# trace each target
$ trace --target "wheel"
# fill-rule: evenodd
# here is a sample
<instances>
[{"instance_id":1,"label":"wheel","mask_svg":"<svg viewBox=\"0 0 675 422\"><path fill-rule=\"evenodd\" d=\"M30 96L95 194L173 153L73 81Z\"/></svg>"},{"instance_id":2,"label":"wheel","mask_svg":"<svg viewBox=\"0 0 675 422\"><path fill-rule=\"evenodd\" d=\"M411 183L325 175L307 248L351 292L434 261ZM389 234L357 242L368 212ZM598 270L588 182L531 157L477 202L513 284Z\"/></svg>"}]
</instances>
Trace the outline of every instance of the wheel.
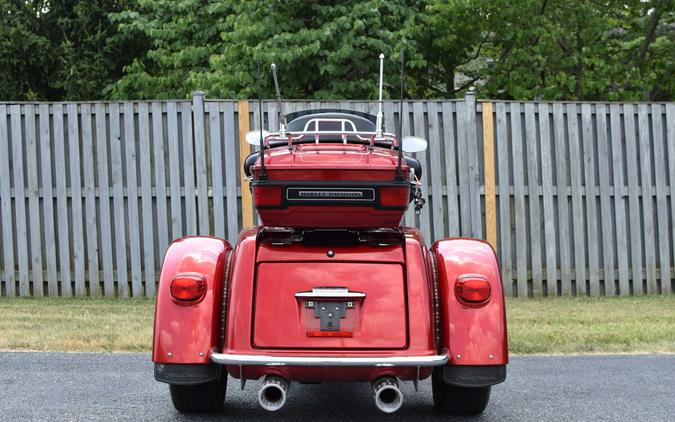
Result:
<instances>
[{"instance_id":1,"label":"wheel","mask_svg":"<svg viewBox=\"0 0 675 422\"><path fill-rule=\"evenodd\" d=\"M227 372L222 371L220 376L215 380L207 383L194 385L170 385L170 394L174 406L178 411L186 413L213 413L222 410L226 393L227 381Z\"/></svg>"},{"instance_id":2,"label":"wheel","mask_svg":"<svg viewBox=\"0 0 675 422\"><path fill-rule=\"evenodd\" d=\"M490 395L491 387L479 387L473 388L452 386L447 384L443 381L443 367L438 367L433 369L432 378L432 387L434 406L436 411L443 414L462 415L476 415L482 413L485 409L488 403Z\"/></svg>"}]
</instances>

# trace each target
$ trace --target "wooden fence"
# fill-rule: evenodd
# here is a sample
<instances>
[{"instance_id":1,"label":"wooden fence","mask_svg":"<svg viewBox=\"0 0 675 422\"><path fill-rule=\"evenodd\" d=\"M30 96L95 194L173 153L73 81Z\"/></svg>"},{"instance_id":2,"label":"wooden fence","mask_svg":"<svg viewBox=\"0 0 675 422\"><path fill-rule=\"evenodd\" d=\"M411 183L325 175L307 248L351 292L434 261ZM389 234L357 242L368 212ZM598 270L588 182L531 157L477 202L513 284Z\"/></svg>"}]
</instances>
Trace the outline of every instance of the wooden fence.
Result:
<instances>
[{"instance_id":1,"label":"wooden fence","mask_svg":"<svg viewBox=\"0 0 675 422\"><path fill-rule=\"evenodd\" d=\"M411 210L405 214L405 223L419 227L428 241L450 236L485 237L499 252L507 295L518 296L672 293L675 258L675 104L537 103L477 101L471 93L459 101L410 101L404 104L403 133L427 137L431 147L417 156L424 168L423 189L428 202L419 216ZM71 103L0 103L0 286L2 296L153 296L163 254L171 240L187 235L215 235L235 242L240 229L255 222L247 183L242 190L240 161L251 151L241 135L258 126L259 110L255 102L207 100L199 93L187 101ZM314 108L346 108L375 113L377 103L349 100L345 102L286 102L286 111ZM265 101L263 105L265 127L277 129L277 104ZM385 102L385 127L392 132L399 117L397 103Z\"/></svg>"}]
</instances>

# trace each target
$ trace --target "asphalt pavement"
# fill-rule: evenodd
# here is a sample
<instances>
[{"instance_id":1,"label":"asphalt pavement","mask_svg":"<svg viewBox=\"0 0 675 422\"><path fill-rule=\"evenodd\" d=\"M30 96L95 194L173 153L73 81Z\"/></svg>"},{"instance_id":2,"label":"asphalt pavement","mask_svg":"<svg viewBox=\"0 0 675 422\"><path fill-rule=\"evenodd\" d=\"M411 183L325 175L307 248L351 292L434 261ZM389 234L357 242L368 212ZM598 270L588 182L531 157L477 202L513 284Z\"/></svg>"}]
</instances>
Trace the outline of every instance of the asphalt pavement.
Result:
<instances>
[{"instance_id":1,"label":"asphalt pavement","mask_svg":"<svg viewBox=\"0 0 675 422\"><path fill-rule=\"evenodd\" d=\"M375 408L368 383L327 383L319 385L292 384L287 405L279 412L269 413L259 408L256 397L259 381L249 381L242 392L238 380L230 378L224 412L216 415L185 416L175 411L171 404L167 386L154 381L152 364L147 354L132 354L2 352L0 356L0 421L190 421L269 420L280 421L353 420L424 421L428 420L493 421L675 421L675 355L614 355L513 357L508 369L507 381L493 388L490 404L482 416L471 418L444 417L433 412L430 380L421 381L419 393L415 391L411 382L403 383L404 401L402 409L394 415L384 415Z\"/></svg>"}]
</instances>

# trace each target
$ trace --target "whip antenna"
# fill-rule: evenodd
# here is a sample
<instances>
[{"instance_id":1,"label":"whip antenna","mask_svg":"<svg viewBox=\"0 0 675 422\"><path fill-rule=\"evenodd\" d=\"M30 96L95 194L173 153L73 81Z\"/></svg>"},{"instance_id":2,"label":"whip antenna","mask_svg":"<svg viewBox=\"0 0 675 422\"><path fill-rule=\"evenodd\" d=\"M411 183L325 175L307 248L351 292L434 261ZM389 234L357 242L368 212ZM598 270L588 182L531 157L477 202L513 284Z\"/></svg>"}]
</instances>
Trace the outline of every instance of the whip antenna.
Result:
<instances>
[{"instance_id":1,"label":"whip antenna","mask_svg":"<svg viewBox=\"0 0 675 422\"><path fill-rule=\"evenodd\" d=\"M381 53L379 56L380 61L379 82L379 103L376 124L376 138L382 138L382 123L383 117L382 107L383 85L383 64L385 56Z\"/></svg>"},{"instance_id":2,"label":"whip antenna","mask_svg":"<svg viewBox=\"0 0 675 422\"><path fill-rule=\"evenodd\" d=\"M259 180L266 180L266 176L264 162L264 150L263 127L263 111L262 102L261 79L261 75L260 58L257 61L257 89L258 93L259 123L259 130L260 136L259 141L260 151L261 169L260 173Z\"/></svg>"},{"instance_id":3,"label":"whip antenna","mask_svg":"<svg viewBox=\"0 0 675 422\"><path fill-rule=\"evenodd\" d=\"M275 89L277 102L278 106L279 120L279 131L281 136L285 136L285 126L287 125L286 116L283 112L283 108L280 90L276 70L276 66L273 62L271 66L272 71Z\"/></svg>"},{"instance_id":4,"label":"whip antenna","mask_svg":"<svg viewBox=\"0 0 675 422\"><path fill-rule=\"evenodd\" d=\"M399 120L397 137L398 141L398 160L396 174L398 180L402 180L402 175L401 164L403 159L402 138L403 107L404 93L404 55L403 50L401 50L400 59L400 93L399 116Z\"/></svg>"}]
</instances>

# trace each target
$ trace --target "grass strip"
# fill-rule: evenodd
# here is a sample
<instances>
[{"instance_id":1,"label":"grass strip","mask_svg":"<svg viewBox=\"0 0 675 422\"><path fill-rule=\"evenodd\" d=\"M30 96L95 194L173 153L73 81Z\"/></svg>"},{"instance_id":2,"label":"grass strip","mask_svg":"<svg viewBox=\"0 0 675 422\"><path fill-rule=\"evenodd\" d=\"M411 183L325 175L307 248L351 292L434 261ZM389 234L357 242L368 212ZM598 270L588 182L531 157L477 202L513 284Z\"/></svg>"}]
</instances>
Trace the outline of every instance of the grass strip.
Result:
<instances>
[{"instance_id":1,"label":"grass strip","mask_svg":"<svg viewBox=\"0 0 675 422\"><path fill-rule=\"evenodd\" d=\"M515 354L560 354L583 353L675 353L675 295L668 296L644 296L597 298L582 297L576 298L507 299L507 320L509 335L509 350Z\"/></svg>"},{"instance_id":2,"label":"grass strip","mask_svg":"<svg viewBox=\"0 0 675 422\"><path fill-rule=\"evenodd\" d=\"M507 299L507 309L510 353L515 354L627 353L675 353L675 295L598 298L571 298ZM95 352L147 352L151 349L154 308L154 300L47 298L1 298L0 303L0 350L78 351Z\"/></svg>"}]
</instances>

